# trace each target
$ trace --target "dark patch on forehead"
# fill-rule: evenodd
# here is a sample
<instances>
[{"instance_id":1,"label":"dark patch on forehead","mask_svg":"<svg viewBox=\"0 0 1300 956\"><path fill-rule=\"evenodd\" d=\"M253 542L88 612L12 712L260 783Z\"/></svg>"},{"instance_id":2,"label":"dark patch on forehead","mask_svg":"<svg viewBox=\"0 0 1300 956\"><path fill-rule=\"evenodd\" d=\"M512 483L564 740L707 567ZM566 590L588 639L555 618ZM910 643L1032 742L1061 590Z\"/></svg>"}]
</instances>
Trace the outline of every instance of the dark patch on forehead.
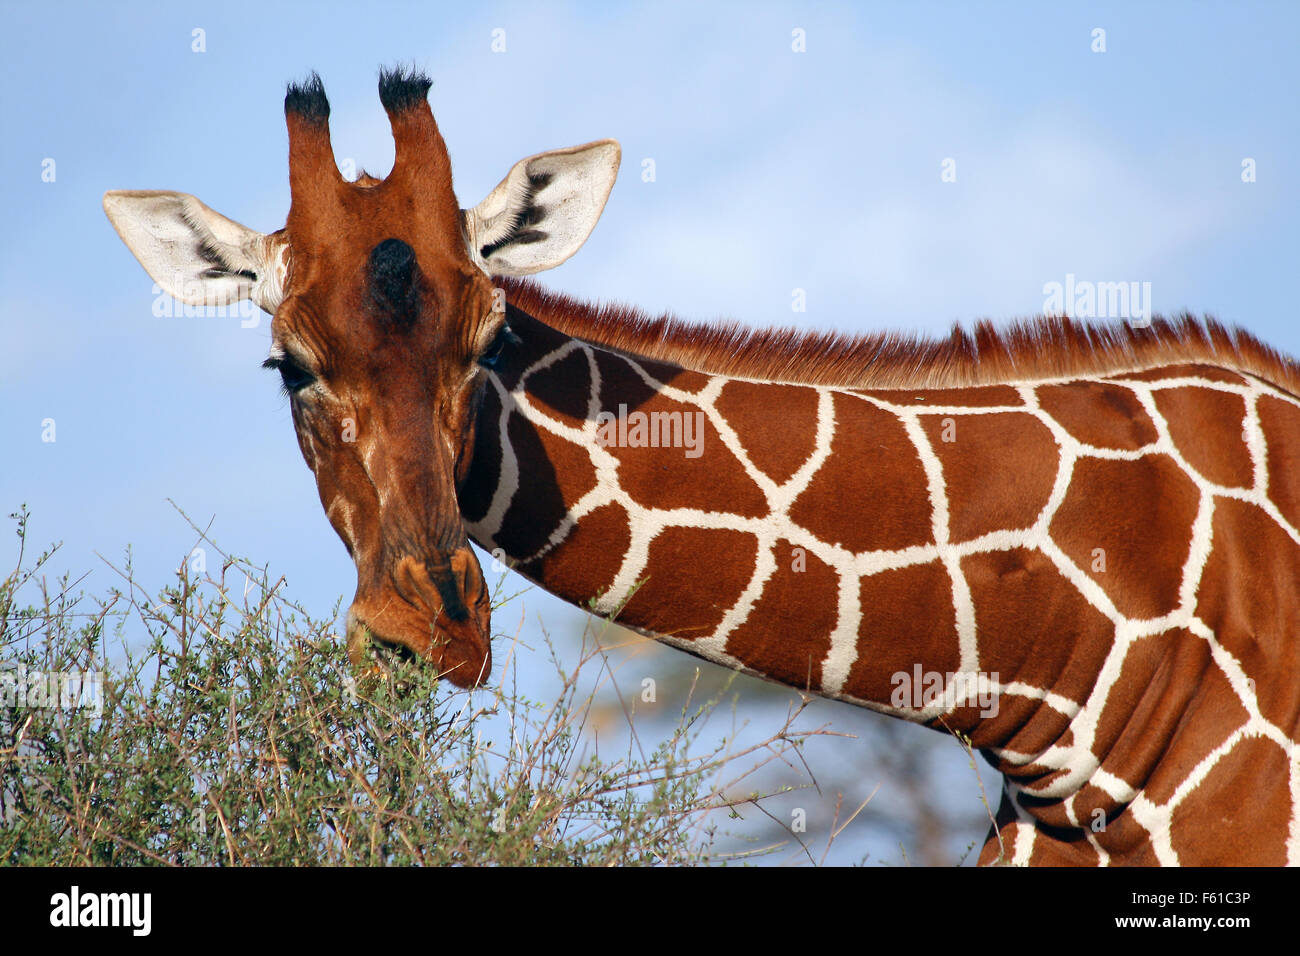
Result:
<instances>
[{"instance_id":1,"label":"dark patch on forehead","mask_svg":"<svg viewBox=\"0 0 1300 956\"><path fill-rule=\"evenodd\" d=\"M426 75L412 67L408 71L400 66L394 69L381 69L379 81L379 94L384 108L390 113L402 111L412 106L425 102L432 82Z\"/></svg>"},{"instance_id":2,"label":"dark patch on forehead","mask_svg":"<svg viewBox=\"0 0 1300 956\"><path fill-rule=\"evenodd\" d=\"M314 71L302 83L291 83L287 89L285 99L285 113L293 113L314 123L321 124L327 121L330 114L330 106L319 74Z\"/></svg>"},{"instance_id":3,"label":"dark patch on forehead","mask_svg":"<svg viewBox=\"0 0 1300 956\"><path fill-rule=\"evenodd\" d=\"M408 327L414 323L419 314L421 278L415 253L411 246L399 239L389 238L376 245L369 256L368 273L371 300L381 313L398 327Z\"/></svg>"}]
</instances>

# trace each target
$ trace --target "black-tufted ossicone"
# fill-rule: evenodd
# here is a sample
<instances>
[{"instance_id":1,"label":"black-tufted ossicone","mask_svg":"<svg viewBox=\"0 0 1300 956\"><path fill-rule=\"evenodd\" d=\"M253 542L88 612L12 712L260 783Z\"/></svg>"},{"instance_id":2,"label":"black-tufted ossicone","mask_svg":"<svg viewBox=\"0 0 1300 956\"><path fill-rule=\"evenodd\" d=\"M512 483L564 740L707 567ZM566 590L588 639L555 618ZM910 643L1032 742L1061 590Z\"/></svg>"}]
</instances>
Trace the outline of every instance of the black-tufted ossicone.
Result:
<instances>
[{"instance_id":1,"label":"black-tufted ossicone","mask_svg":"<svg viewBox=\"0 0 1300 956\"><path fill-rule=\"evenodd\" d=\"M380 69L379 92L382 105L388 113L400 112L412 106L427 103L428 92L433 82L424 74L413 67L404 70L401 66L391 69Z\"/></svg>"},{"instance_id":2,"label":"black-tufted ossicone","mask_svg":"<svg viewBox=\"0 0 1300 956\"><path fill-rule=\"evenodd\" d=\"M319 74L314 71L303 81L289 84L286 92L285 103L286 114L296 114L313 123L322 124L326 122L330 114L330 106Z\"/></svg>"},{"instance_id":3,"label":"black-tufted ossicone","mask_svg":"<svg viewBox=\"0 0 1300 956\"><path fill-rule=\"evenodd\" d=\"M414 250L407 243L395 238L389 238L376 245L369 256L369 270L370 292L373 301L396 325L405 326L414 323L419 314L421 278Z\"/></svg>"}]
</instances>

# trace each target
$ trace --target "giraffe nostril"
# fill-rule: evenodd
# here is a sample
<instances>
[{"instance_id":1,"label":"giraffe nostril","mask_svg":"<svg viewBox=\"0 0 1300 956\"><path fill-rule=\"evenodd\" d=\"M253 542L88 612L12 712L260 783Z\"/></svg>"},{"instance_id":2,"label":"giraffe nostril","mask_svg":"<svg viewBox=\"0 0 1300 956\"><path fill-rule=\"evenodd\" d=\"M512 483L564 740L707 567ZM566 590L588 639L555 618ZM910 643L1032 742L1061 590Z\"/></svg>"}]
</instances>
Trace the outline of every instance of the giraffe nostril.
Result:
<instances>
[{"instance_id":1,"label":"giraffe nostril","mask_svg":"<svg viewBox=\"0 0 1300 956\"><path fill-rule=\"evenodd\" d=\"M463 593L464 583L456 573L451 561L443 555L438 558L425 560L425 569L442 601L442 610L451 621L463 621L469 616Z\"/></svg>"}]
</instances>

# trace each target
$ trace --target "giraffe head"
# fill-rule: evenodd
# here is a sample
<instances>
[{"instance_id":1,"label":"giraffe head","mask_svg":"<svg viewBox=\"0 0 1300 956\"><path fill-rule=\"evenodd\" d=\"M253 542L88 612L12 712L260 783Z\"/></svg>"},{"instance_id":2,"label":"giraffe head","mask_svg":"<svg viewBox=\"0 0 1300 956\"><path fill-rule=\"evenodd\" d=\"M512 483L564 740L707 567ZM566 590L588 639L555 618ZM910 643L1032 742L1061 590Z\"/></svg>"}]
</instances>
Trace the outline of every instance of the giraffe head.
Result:
<instances>
[{"instance_id":1,"label":"giraffe head","mask_svg":"<svg viewBox=\"0 0 1300 956\"><path fill-rule=\"evenodd\" d=\"M471 461L476 410L488 372L511 341L502 298L489 277L526 275L558 265L576 252L592 230L614 183L621 151L611 139L521 159L478 207L462 211L453 191L449 156L427 101L428 78L399 71L380 73L379 92L395 137L395 163L387 179L344 180L335 164L328 127L329 105L318 76L289 87L284 103L289 137L291 204L286 227L267 236L229 220L187 194L153 191L107 192L104 208L122 239L164 291L191 305L227 305L248 298L272 315L270 355L264 364L281 374L301 452L314 473L325 513L357 565L357 590L348 615L348 656L360 666L372 638L429 661L458 686L474 686L490 671L490 597L457 507L457 488Z\"/></svg>"}]
</instances>

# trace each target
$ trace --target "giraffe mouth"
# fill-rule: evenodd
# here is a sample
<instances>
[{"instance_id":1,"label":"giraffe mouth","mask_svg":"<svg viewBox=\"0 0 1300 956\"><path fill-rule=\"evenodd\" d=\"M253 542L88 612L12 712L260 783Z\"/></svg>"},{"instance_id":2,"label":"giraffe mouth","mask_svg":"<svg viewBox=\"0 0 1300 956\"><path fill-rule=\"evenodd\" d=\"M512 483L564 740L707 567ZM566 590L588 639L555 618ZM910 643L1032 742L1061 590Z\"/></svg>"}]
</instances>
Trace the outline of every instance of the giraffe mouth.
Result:
<instances>
[{"instance_id":1,"label":"giraffe mouth","mask_svg":"<svg viewBox=\"0 0 1300 956\"><path fill-rule=\"evenodd\" d=\"M377 634L350 612L347 624L347 654L355 673L361 680L361 685L367 693L375 691L377 685L386 685L403 697L407 696L411 690L410 681L397 676L402 673L411 674L413 667L422 660L413 649L400 641L390 640Z\"/></svg>"},{"instance_id":2,"label":"giraffe mouth","mask_svg":"<svg viewBox=\"0 0 1300 956\"><path fill-rule=\"evenodd\" d=\"M353 659L354 645L356 649L356 658L353 662L358 663L368 655L372 655L379 666L396 664L404 666L417 662L421 659L409 646L399 641L387 639L381 635L375 633L359 621L353 626L349 626L348 647L349 657Z\"/></svg>"}]
</instances>

